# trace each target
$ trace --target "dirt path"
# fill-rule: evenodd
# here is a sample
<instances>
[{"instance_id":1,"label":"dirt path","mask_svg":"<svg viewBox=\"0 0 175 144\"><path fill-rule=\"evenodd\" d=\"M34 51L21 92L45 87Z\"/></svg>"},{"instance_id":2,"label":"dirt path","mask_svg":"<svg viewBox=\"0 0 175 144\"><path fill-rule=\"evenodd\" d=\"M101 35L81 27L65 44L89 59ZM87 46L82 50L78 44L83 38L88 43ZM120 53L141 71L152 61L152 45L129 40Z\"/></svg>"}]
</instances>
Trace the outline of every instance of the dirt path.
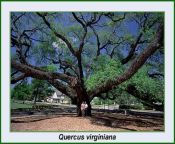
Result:
<instances>
[{"instance_id":1,"label":"dirt path","mask_svg":"<svg viewBox=\"0 0 175 144\"><path fill-rule=\"evenodd\" d=\"M14 131L154 131L162 131L163 129L163 119L157 118L148 117L144 117L126 116L122 114L108 115L110 114L103 114L97 113L99 114L94 115L91 117L77 117L74 115L61 115L54 118L40 119L35 118L31 116L32 117L26 117L16 118L16 121L12 121L11 126L11 130Z\"/></svg>"},{"instance_id":2,"label":"dirt path","mask_svg":"<svg viewBox=\"0 0 175 144\"><path fill-rule=\"evenodd\" d=\"M38 121L34 122L26 123L12 123L12 130L29 130L36 131L34 130L47 131L80 131L99 131L97 130L106 131L113 131L116 129L105 126L103 126L93 125L90 120L89 118L76 117L72 117L64 116L66 117L55 118Z\"/></svg>"}]
</instances>

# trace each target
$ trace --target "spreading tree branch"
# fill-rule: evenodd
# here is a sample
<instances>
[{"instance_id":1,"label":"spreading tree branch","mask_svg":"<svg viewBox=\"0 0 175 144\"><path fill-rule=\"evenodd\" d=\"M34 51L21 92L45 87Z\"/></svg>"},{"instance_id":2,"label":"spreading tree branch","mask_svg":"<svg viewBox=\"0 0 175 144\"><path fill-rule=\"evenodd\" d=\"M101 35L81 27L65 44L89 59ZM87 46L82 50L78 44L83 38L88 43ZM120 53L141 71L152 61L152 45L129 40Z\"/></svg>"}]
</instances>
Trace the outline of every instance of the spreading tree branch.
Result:
<instances>
[{"instance_id":1,"label":"spreading tree branch","mask_svg":"<svg viewBox=\"0 0 175 144\"><path fill-rule=\"evenodd\" d=\"M157 23L159 19L157 17L154 21L153 19L153 22L147 24L148 20L148 15L144 14L143 18L144 16L144 18L143 22L140 22L135 19L134 19L138 24L143 31L140 31L140 32L137 37L135 41L135 42L132 43L130 47L130 50L127 56L123 59L122 59L121 63L124 64L128 63L130 60L134 55L136 49L139 44L148 43L148 40L141 40L143 36L146 31L146 29L150 29L151 28Z\"/></svg>"},{"instance_id":2,"label":"spreading tree branch","mask_svg":"<svg viewBox=\"0 0 175 144\"><path fill-rule=\"evenodd\" d=\"M41 13L37 12L37 15L41 17L42 18L44 22L48 27L55 35L57 37L64 41L72 54L75 55L76 55L76 54L71 44L68 39L56 31L51 25L46 18L45 15L44 15Z\"/></svg>"},{"instance_id":3,"label":"spreading tree branch","mask_svg":"<svg viewBox=\"0 0 175 144\"><path fill-rule=\"evenodd\" d=\"M37 68L34 66L23 64L19 63L14 60L12 60L11 64L12 68L13 68L27 75L28 76L39 79L43 80L47 80L58 79L68 83L70 83L70 82L72 79L72 77L68 76L65 74L51 72L47 72L43 70L40 69L42 68Z\"/></svg>"},{"instance_id":4,"label":"spreading tree branch","mask_svg":"<svg viewBox=\"0 0 175 144\"><path fill-rule=\"evenodd\" d=\"M89 95L94 96L98 95L102 93L109 92L107 91L111 90L123 82L127 80L133 76L138 70L138 69L142 67L142 66L151 55L158 49L163 45L164 29L162 24L161 24L158 29L157 34L156 32L155 38L145 50L137 57L129 67L122 75L116 77L115 76L113 80L109 80L103 85L96 88L95 90L89 91Z\"/></svg>"}]
</instances>

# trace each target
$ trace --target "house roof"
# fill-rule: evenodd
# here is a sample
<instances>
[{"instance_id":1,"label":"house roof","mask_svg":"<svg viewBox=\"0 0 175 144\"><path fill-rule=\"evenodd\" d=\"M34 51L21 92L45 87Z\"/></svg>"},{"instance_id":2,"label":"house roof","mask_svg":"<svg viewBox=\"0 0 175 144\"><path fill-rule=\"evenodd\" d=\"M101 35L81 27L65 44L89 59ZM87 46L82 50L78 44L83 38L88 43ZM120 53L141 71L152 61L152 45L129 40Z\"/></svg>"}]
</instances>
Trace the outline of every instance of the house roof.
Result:
<instances>
[{"instance_id":1,"label":"house roof","mask_svg":"<svg viewBox=\"0 0 175 144\"><path fill-rule=\"evenodd\" d=\"M52 94L51 98L54 99L64 99L64 97L65 95L59 91L58 90L54 90L56 91Z\"/></svg>"},{"instance_id":2,"label":"house roof","mask_svg":"<svg viewBox=\"0 0 175 144\"><path fill-rule=\"evenodd\" d=\"M63 93L58 90L55 90L55 91L58 97L59 96L65 96Z\"/></svg>"}]
</instances>

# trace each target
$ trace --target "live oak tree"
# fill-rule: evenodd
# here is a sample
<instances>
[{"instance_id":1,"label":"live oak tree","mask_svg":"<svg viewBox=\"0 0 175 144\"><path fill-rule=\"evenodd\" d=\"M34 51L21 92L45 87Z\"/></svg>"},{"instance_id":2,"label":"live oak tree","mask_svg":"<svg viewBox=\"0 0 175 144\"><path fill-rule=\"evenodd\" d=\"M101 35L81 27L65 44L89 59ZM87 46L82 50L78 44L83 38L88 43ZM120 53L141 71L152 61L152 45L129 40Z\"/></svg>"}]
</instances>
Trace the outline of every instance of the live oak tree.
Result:
<instances>
[{"instance_id":1,"label":"live oak tree","mask_svg":"<svg viewBox=\"0 0 175 144\"><path fill-rule=\"evenodd\" d=\"M11 46L12 52L11 65L12 69L11 78L11 83L13 84L27 77L30 77L47 81L57 89L72 99L72 103L77 104L77 112L78 116L81 116L80 106L82 101L86 101L88 105L88 115L91 116L91 100L95 97L102 97L104 93L107 93L123 85L125 91L145 101L153 103L152 99L150 97L155 95L150 95L148 91L144 91L133 82L137 82L131 79L143 65L152 65L150 69L151 73L147 72L146 77L150 77L163 80L161 72L155 67L162 64L163 51L164 25L164 17L162 13L133 13L111 12L60 12L13 12L11 15ZM154 69L158 70L155 72L152 70ZM144 98L142 96L144 92Z\"/></svg>"}]
</instances>

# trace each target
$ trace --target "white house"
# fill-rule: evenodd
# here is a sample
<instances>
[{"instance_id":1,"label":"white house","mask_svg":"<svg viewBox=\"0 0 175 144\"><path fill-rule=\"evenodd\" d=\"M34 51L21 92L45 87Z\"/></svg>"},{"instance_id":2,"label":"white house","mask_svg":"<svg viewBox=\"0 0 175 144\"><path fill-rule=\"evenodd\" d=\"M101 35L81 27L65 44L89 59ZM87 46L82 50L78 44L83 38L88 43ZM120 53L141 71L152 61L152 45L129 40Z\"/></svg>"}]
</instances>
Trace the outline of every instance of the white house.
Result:
<instances>
[{"instance_id":1,"label":"white house","mask_svg":"<svg viewBox=\"0 0 175 144\"><path fill-rule=\"evenodd\" d=\"M70 102L69 100L68 102L66 97L68 97L59 91L57 90L56 89L52 96L48 97L47 97L46 101L52 103L69 103Z\"/></svg>"}]
</instances>

